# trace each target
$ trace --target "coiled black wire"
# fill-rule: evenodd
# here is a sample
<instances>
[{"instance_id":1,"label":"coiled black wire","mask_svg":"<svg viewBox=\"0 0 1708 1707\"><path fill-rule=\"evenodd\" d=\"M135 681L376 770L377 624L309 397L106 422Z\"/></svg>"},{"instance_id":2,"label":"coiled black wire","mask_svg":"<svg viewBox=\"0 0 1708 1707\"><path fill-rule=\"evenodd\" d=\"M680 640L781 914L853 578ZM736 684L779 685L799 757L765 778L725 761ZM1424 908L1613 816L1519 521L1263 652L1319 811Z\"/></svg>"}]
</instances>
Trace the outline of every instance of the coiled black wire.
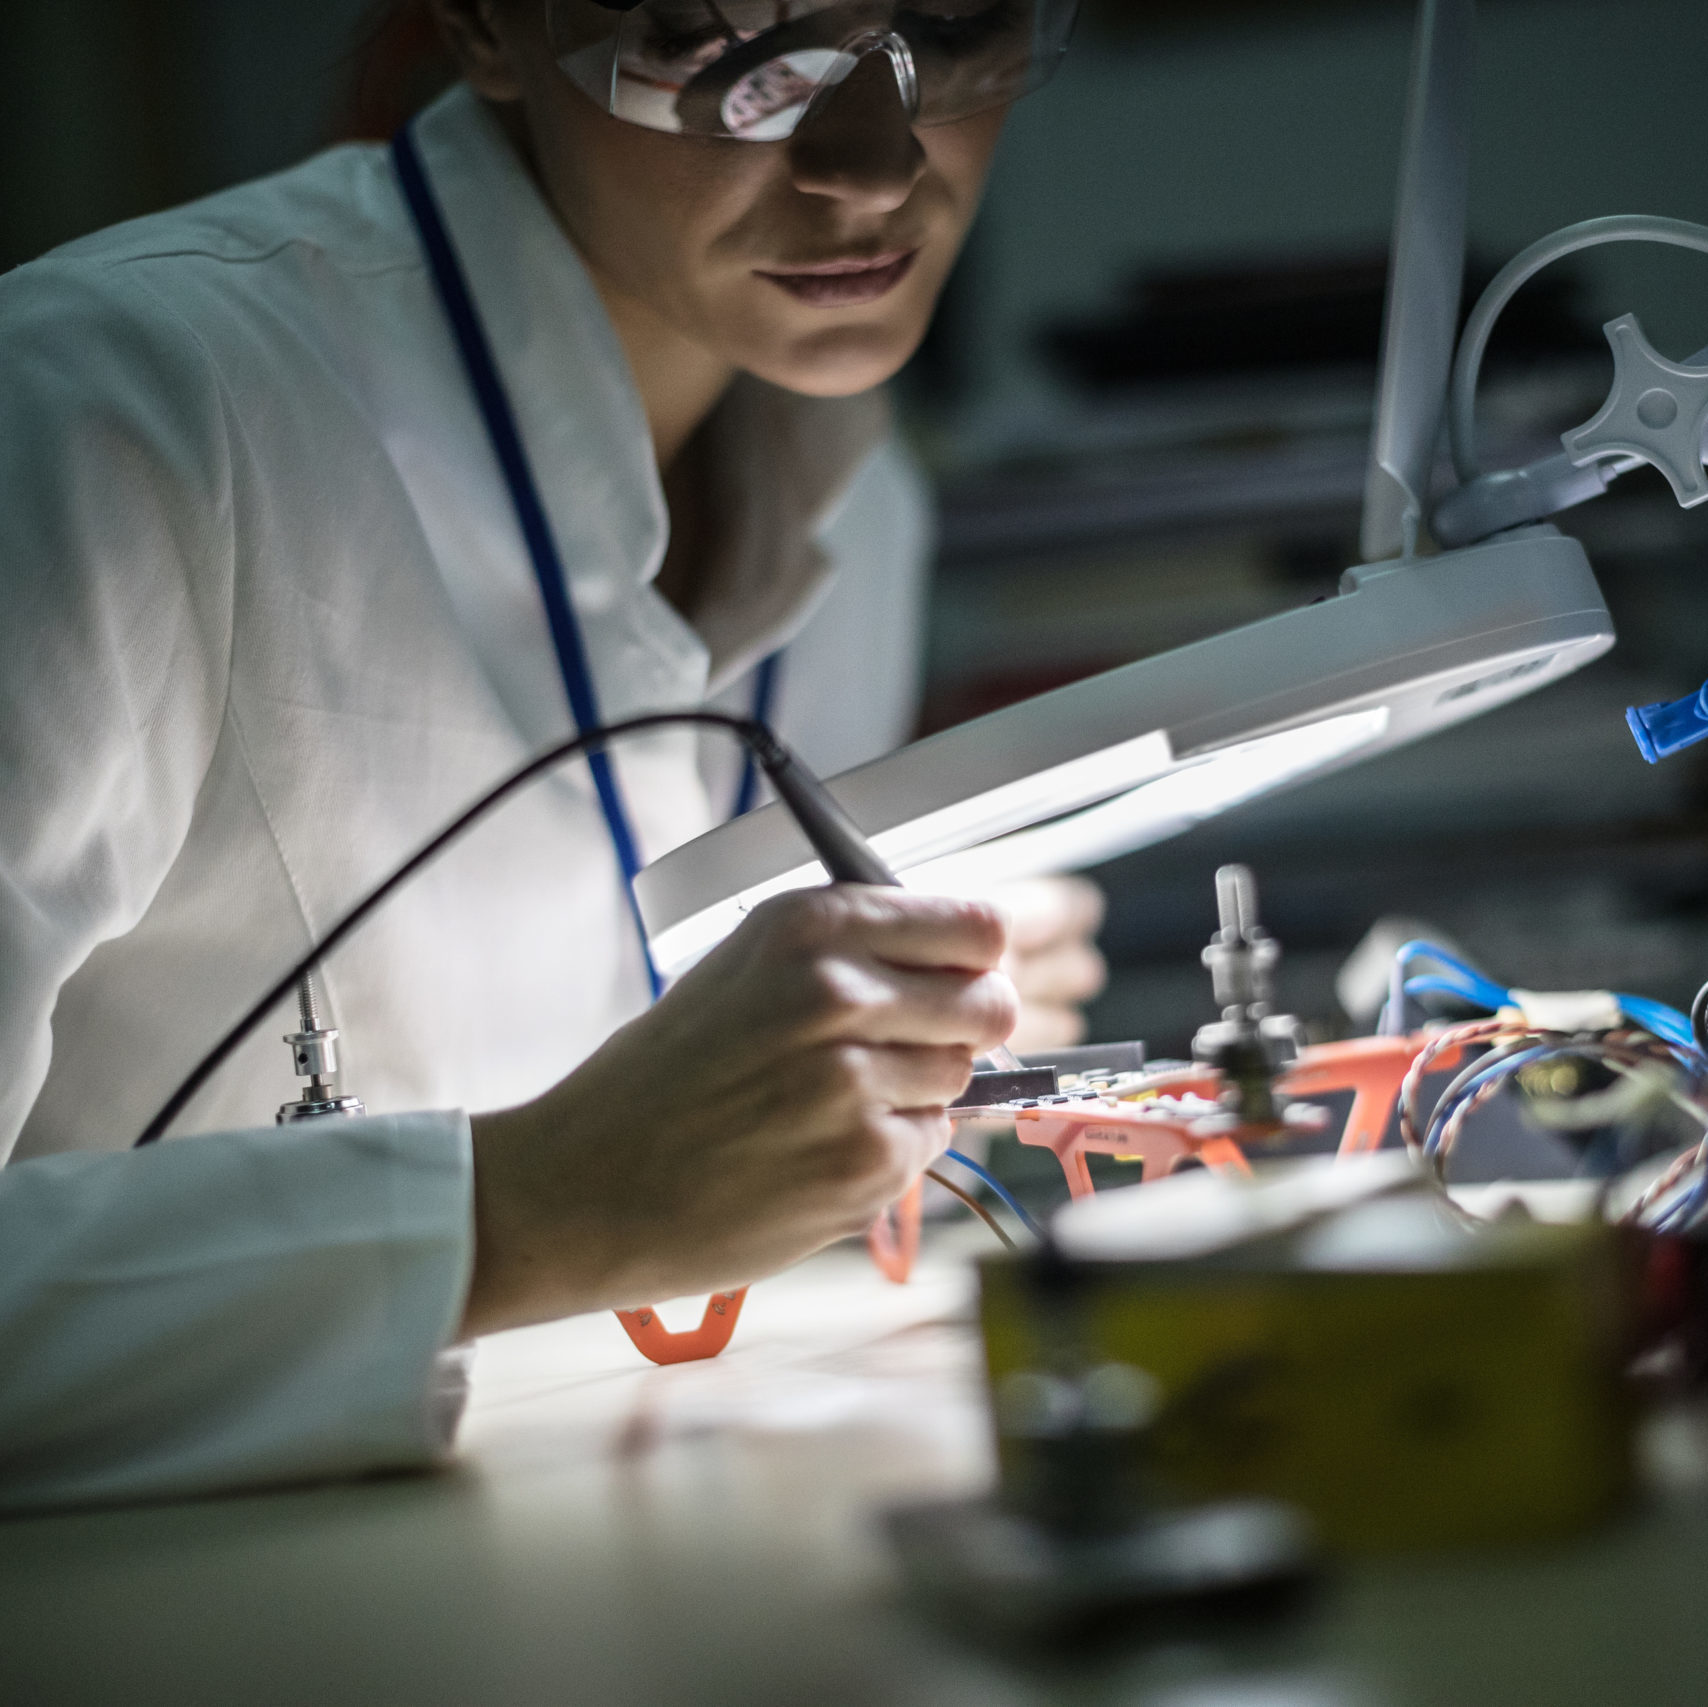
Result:
<instances>
[{"instance_id":1,"label":"coiled black wire","mask_svg":"<svg viewBox=\"0 0 1708 1707\"><path fill-rule=\"evenodd\" d=\"M200 1060L136 1139L138 1149L159 1140L186 1106L268 1013L294 989L301 978L348 938L391 895L496 808L544 774L598 746L631 733L673 724L693 724L726 728L765 761L779 750L769 728L755 720L713 711L695 710L646 714L585 731L537 755L486 792L394 870L340 918L323 938L275 981Z\"/></svg>"}]
</instances>

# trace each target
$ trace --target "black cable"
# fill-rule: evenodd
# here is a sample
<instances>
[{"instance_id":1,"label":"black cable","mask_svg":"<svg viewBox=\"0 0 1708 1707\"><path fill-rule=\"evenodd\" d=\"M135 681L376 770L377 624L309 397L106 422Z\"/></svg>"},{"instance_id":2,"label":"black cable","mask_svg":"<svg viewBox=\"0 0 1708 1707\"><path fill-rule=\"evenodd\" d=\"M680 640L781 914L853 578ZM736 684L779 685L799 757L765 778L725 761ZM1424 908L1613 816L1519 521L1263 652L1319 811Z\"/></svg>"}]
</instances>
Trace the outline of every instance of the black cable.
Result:
<instances>
[{"instance_id":1,"label":"black cable","mask_svg":"<svg viewBox=\"0 0 1708 1707\"><path fill-rule=\"evenodd\" d=\"M1692 1002L1689 1015L1692 1034L1698 1050L1708 1057L1708 983L1705 983L1698 991Z\"/></svg>"},{"instance_id":2,"label":"black cable","mask_svg":"<svg viewBox=\"0 0 1708 1707\"><path fill-rule=\"evenodd\" d=\"M504 801L559 765L613 739L647 729L682 723L726 728L750 748L833 880L895 885L896 880L821 784L760 721L718 712L695 710L646 714L584 732L541 753L490 789L394 870L338 920L325 936L270 987L201 1059L137 1138L135 1148L157 1142L196 1094L264 1018L310 970L335 949L401 886Z\"/></svg>"}]
</instances>

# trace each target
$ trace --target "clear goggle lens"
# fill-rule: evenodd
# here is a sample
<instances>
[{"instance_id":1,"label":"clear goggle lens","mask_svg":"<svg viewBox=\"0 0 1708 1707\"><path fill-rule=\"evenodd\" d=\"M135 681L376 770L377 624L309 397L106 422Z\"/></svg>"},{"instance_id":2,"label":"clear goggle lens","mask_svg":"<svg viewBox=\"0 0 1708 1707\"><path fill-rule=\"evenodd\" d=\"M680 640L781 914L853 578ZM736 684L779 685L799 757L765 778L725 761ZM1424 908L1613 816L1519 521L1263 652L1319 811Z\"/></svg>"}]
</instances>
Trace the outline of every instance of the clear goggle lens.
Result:
<instances>
[{"instance_id":1,"label":"clear goggle lens","mask_svg":"<svg viewBox=\"0 0 1708 1707\"><path fill-rule=\"evenodd\" d=\"M818 96L842 81L871 52L888 56L902 99L916 125L946 124L1011 101L1049 79L1066 48L1079 0L645 0L632 10L615 15L583 0L547 0L552 46L561 70L608 113L661 132L776 142L791 135Z\"/></svg>"}]
</instances>

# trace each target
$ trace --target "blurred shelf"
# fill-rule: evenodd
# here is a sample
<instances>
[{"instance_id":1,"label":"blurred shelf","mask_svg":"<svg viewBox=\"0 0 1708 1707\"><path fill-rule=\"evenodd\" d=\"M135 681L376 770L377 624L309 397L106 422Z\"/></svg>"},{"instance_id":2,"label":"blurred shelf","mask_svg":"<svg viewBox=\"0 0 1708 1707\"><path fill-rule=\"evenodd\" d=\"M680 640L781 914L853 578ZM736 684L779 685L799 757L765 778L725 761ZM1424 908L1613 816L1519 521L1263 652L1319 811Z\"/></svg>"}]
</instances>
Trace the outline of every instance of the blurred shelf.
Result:
<instances>
[{"instance_id":1,"label":"blurred shelf","mask_svg":"<svg viewBox=\"0 0 1708 1707\"><path fill-rule=\"evenodd\" d=\"M1165 534L1256 524L1314 528L1356 512L1363 497L1375 384L1374 366L1340 366L1168 382L1092 400L1055 388L982 412L976 409L925 437L927 454L939 477L941 564L949 571ZM1604 398L1611 364L1595 354L1491 376L1480 414L1493 466L1514 464L1558 447L1552 435L1591 416Z\"/></svg>"}]
</instances>

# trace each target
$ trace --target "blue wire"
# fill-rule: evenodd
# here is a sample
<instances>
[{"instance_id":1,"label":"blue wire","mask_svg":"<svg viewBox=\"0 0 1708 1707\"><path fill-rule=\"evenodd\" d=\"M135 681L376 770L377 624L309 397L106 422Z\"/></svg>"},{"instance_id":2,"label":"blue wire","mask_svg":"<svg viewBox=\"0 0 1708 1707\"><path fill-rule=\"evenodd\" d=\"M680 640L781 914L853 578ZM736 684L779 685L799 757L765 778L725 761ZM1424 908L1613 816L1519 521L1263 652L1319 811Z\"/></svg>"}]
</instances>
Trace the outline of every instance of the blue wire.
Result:
<instances>
[{"instance_id":1,"label":"blue wire","mask_svg":"<svg viewBox=\"0 0 1708 1707\"><path fill-rule=\"evenodd\" d=\"M1403 995L1446 994L1493 1011L1511 1004L1511 993L1451 953L1423 939L1413 939L1396 951L1389 1003L1383 1015L1390 1030L1402 1029ZM1627 1018L1656 1037L1701 1059L1688 1016L1671 1006L1648 997L1614 992L1613 997ZM1404 978L1404 968L1414 960L1430 960L1441 970L1410 979Z\"/></svg>"},{"instance_id":2,"label":"blue wire","mask_svg":"<svg viewBox=\"0 0 1708 1707\"><path fill-rule=\"evenodd\" d=\"M1447 976L1446 980L1469 999L1492 1009L1505 1005L1511 999L1509 990L1453 956L1436 953L1430 956Z\"/></svg>"},{"instance_id":3,"label":"blue wire","mask_svg":"<svg viewBox=\"0 0 1708 1707\"><path fill-rule=\"evenodd\" d=\"M1498 996L1504 1001L1507 991L1456 955L1440 946L1425 939L1414 939L1400 946L1395 955L1395 961L1402 968L1414 960L1428 959L1439 967L1457 975L1467 987L1475 988L1488 995Z\"/></svg>"},{"instance_id":4,"label":"blue wire","mask_svg":"<svg viewBox=\"0 0 1708 1707\"><path fill-rule=\"evenodd\" d=\"M1704 1176L1690 1189L1680 1194L1662 1216L1651 1224L1651 1231L1666 1232L1690 1225L1708 1198L1708 1176Z\"/></svg>"},{"instance_id":5,"label":"blue wire","mask_svg":"<svg viewBox=\"0 0 1708 1707\"><path fill-rule=\"evenodd\" d=\"M1018 1219L1029 1232L1041 1239L1045 1236L1043 1229L996 1178L982 1166L964 1154L952 1148L944 1152L946 1156L976 1176Z\"/></svg>"},{"instance_id":6,"label":"blue wire","mask_svg":"<svg viewBox=\"0 0 1708 1707\"><path fill-rule=\"evenodd\" d=\"M1541 1044L1494 1062L1470 1079L1447 1107L1438 1106L1432 1113L1423 1144L1426 1153L1433 1153L1439 1146L1441 1134L1454 1112L1486 1085L1513 1074L1537 1059L1552 1053L1570 1053L1569 1045Z\"/></svg>"},{"instance_id":7,"label":"blue wire","mask_svg":"<svg viewBox=\"0 0 1708 1707\"><path fill-rule=\"evenodd\" d=\"M1390 995L1384 1019L1390 1033L1404 1031L1404 995L1409 987L1404 977L1405 967L1414 960L1428 959L1446 975L1421 987L1437 992L1450 994L1493 1011L1509 1003L1509 992L1445 949L1424 939L1411 939L1395 952L1390 980Z\"/></svg>"},{"instance_id":8,"label":"blue wire","mask_svg":"<svg viewBox=\"0 0 1708 1707\"><path fill-rule=\"evenodd\" d=\"M1412 939L1396 950L1390 976L1390 992L1377 1028L1387 1035L1404 1029L1404 1001L1407 996L1437 993L1452 996L1493 1012L1512 1004L1512 994L1453 954L1424 939ZM1671 1047L1687 1071L1700 1073L1705 1059L1696 1043L1690 1019L1680 1011L1654 999L1616 992L1612 995L1626 1019ZM1538 1045L1495 1062L1467 1082L1451 1103L1438 1105L1432 1112L1422 1143L1425 1153L1437 1152L1446 1125L1464 1104L1488 1085L1510 1077L1533 1062L1553 1053L1571 1053L1570 1043ZM1687 1224L1708 1204L1707 1173L1695 1188L1677 1199L1654 1226L1660 1230ZM1404 969L1415 960L1427 960L1440 970L1407 979Z\"/></svg>"},{"instance_id":9,"label":"blue wire","mask_svg":"<svg viewBox=\"0 0 1708 1707\"><path fill-rule=\"evenodd\" d=\"M1493 1063L1469 1081L1449 1104L1439 1105L1432 1111L1421 1145L1426 1154L1439 1149L1442 1132L1457 1109L1489 1083L1510 1077L1537 1060L1558 1055L1572 1055L1577 1048L1572 1041L1564 1040L1533 1046ZM1708 1202L1708 1173L1704 1173L1694 1190L1677 1199L1661 1218L1653 1224L1656 1230L1665 1231L1676 1225L1689 1223ZM1639 1001L1664 1013L1671 1012L1665 1005L1638 997ZM1685 1061L1680 1064L1691 1070L1693 1063ZM1646 1029L1655 1030L1641 1019ZM1615 999L1623 1003L1625 999L1616 995Z\"/></svg>"},{"instance_id":10,"label":"blue wire","mask_svg":"<svg viewBox=\"0 0 1708 1707\"><path fill-rule=\"evenodd\" d=\"M1690 1022L1686 1015L1666 1004L1650 998L1614 992L1614 997L1627 1017L1664 1042L1686 1049L1700 1061L1701 1055L1696 1046Z\"/></svg>"}]
</instances>

